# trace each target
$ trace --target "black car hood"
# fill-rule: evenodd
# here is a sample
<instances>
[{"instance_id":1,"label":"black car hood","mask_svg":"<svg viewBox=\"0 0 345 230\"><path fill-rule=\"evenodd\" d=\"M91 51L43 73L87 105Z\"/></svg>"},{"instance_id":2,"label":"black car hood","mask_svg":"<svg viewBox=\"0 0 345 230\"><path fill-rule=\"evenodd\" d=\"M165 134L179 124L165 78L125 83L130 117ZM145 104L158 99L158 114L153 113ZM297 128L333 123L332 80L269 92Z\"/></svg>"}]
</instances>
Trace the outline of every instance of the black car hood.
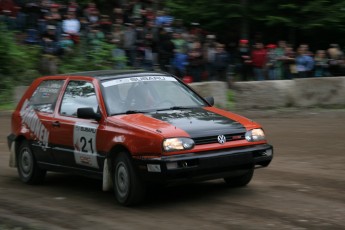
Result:
<instances>
[{"instance_id":1,"label":"black car hood","mask_svg":"<svg viewBox=\"0 0 345 230\"><path fill-rule=\"evenodd\" d=\"M206 110L202 108L194 108L192 109L178 110L155 112L157 113L146 114L144 115L166 122L179 128L183 130L189 134L193 138L226 134L235 134L247 132L246 131L245 127L240 123L236 121L213 112Z\"/></svg>"}]
</instances>

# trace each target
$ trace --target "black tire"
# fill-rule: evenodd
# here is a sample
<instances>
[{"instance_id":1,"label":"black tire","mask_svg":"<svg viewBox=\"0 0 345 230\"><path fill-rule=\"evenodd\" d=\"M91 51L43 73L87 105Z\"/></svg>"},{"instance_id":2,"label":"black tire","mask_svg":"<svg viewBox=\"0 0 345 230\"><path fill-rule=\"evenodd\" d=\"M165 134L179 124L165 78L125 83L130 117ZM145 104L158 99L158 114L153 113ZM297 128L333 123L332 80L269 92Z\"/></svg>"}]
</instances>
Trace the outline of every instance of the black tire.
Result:
<instances>
[{"instance_id":1,"label":"black tire","mask_svg":"<svg viewBox=\"0 0 345 230\"><path fill-rule=\"evenodd\" d=\"M250 168L245 174L238 176L234 177L230 177L224 178L225 181L227 185L229 185L231 187L243 187L247 185L251 180L253 176L254 172L254 168Z\"/></svg>"},{"instance_id":2,"label":"black tire","mask_svg":"<svg viewBox=\"0 0 345 230\"><path fill-rule=\"evenodd\" d=\"M146 190L145 185L132 165L131 160L127 153L123 152L119 152L116 156L114 160L113 169L114 193L119 204L127 206L134 205L142 202L145 195Z\"/></svg>"},{"instance_id":3,"label":"black tire","mask_svg":"<svg viewBox=\"0 0 345 230\"><path fill-rule=\"evenodd\" d=\"M17 168L19 176L22 182L26 183L27 184L39 184L43 183L46 174L46 170L43 170L38 167L36 160L30 147L27 141L25 140L20 143L18 150L17 160L18 166Z\"/></svg>"}]
</instances>

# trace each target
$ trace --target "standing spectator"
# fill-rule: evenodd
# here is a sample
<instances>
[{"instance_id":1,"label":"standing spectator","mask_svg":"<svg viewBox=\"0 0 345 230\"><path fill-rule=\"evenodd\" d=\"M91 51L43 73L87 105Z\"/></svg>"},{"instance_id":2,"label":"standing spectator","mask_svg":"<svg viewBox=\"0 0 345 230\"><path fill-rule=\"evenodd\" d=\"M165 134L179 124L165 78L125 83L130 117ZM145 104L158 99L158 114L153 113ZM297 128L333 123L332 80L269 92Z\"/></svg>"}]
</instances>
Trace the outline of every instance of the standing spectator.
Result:
<instances>
[{"instance_id":1,"label":"standing spectator","mask_svg":"<svg viewBox=\"0 0 345 230\"><path fill-rule=\"evenodd\" d=\"M175 49L174 51L178 53L185 52L186 52L187 47L187 43L182 37L180 33L173 33L173 37L172 42L174 43Z\"/></svg>"},{"instance_id":2,"label":"standing spectator","mask_svg":"<svg viewBox=\"0 0 345 230\"><path fill-rule=\"evenodd\" d=\"M111 36L112 28L112 24L108 15L101 15L101 18L98 23L100 27L100 29L107 38L110 38L107 40L110 40Z\"/></svg>"},{"instance_id":3,"label":"standing spectator","mask_svg":"<svg viewBox=\"0 0 345 230\"><path fill-rule=\"evenodd\" d=\"M26 13L27 25L30 28L36 28L37 26L38 20L40 16L40 7L36 0L31 0L25 5L25 9L24 9Z\"/></svg>"},{"instance_id":4,"label":"standing spectator","mask_svg":"<svg viewBox=\"0 0 345 230\"><path fill-rule=\"evenodd\" d=\"M46 54L57 56L62 54L63 51L58 40L57 41L56 31L56 27L53 25L48 25L47 28L46 33L42 35L42 41L43 53Z\"/></svg>"},{"instance_id":5,"label":"standing spectator","mask_svg":"<svg viewBox=\"0 0 345 230\"><path fill-rule=\"evenodd\" d=\"M62 17L59 11L60 5L56 4L51 4L50 7L49 11L45 13L44 17L44 21L42 21L40 22L44 25L54 25L56 28L56 34L59 41L62 33ZM46 30L41 30L44 31Z\"/></svg>"},{"instance_id":6,"label":"standing spectator","mask_svg":"<svg viewBox=\"0 0 345 230\"><path fill-rule=\"evenodd\" d=\"M78 16L82 16L81 13L81 9L77 2L75 1L77 0L69 0L69 2L66 8L67 14L69 13L73 13Z\"/></svg>"},{"instance_id":7,"label":"standing spectator","mask_svg":"<svg viewBox=\"0 0 345 230\"><path fill-rule=\"evenodd\" d=\"M193 82L199 82L202 80L201 76L203 68L203 62L204 62L203 58L203 54L201 46L201 44L199 41L195 41L193 44L193 48L189 51L188 56L188 69L189 73L193 78Z\"/></svg>"},{"instance_id":8,"label":"standing spectator","mask_svg":"<svg viewBox=\"0 0 345 230\"><path fill-rule=\"evenodd\" d=\"M116 43L116 45L122 48L123 48L124 42L124 32L123 28L121 24L114 24L113 27L113 29L111 41L112 43Z\"/></svg>"},{"instance_id":9,"label":"standing spectator","mask_svg":"<svg viewBox=\"0 0 345 230\"><path fill-rule=\"evenodd\" d=\"M1 21L3 15L3 19L6 24L8 29L12 30L16 29L16 19L17 13L19 8L18 8L13 0L0 0L0 19Z\"/></svg>"},{"instance_id":10,"label":"standing spectator","mask_svg":"<svg viewBox=\"0 0 345 230\"><path fill-rule=\"evenodd\" d=\"M159 65L161 70L166 71L171 71L170 67L174 54L174 50L175 48L174 44L171 40L171 36L170 35L164 28L160 28L159 34L158 53L158 59Z\"/></svg>"},{"instance_id":11,"label":"standing spectator","mask_svg":"<svg viewBox=\"0 0 345 230\"><path fill-rule=\"evenodd\" d=\"M101 31L99 26L93 26L90 31L87 35L87 41L90 49L94 51L98 50L101 46L105 38L105 34Z\"/></svg>"},{"instance_id":12,"label":"standing spectator","mask_svg":"<svg viewBox=\"0 0 345 230\"><path fill-rule=\"evenodd\" d=\"M127 23L125 28L124 35L124 43L123 47L125 51L127 59L127 63L128 65L133 67L135 65L136 53L136 48L137 38L135 29L135 25L131 23Z\"/></svg>"},{"instance_id":13,"label":"standing spectator","mask_svg":"<svg viewBox=\"0 0 345 230\"><path fill-rule=\"evenodd\" d=\"M275 50L275 55L277 60L275 64L275 79L284 79L284 63L285 55L286 41L281 40L279 41L278 42L278 46Z\"/></svg>"},{"instance_id":14,"label":"standing spectator","mask_svg":"<svg viewBox=\"0 0 345 230\"><path fill-rule=\"evenodd\" d=\"M264 80L265 80L264 73L264 68L266 64L267 57L267 53L264 47L263 43L259 42L258 41L255 45L254 49L251 54L252 63L255 77L255 79L259 81Z\"/></svg>"},{"instance_id":15,"label":"standing spectator","mask_svg":"<svg viewBox=\"0 0 345 230\"><path fill-rule=\"evenodd\" d=\"M291 45L287 45L285 49L285 55L283 60L284 72L284 79L292 79L297 73L295 61L296 54Z\"/></svg>"},{"instance_id":16,"label":"standing spectator","mask_svg":"<svg viewBox=\"0 0 345 230\"><path fill-rule=\"evenodd\" d=\"M318 50L314 58L315 64L314 76L317 77L324 77L329 76L329 72L328 70L329 64L329 59L327 58L325 50Z\"/></svg>"},{"instance_id":17,"label":"standing spectator","mask_svg":"<svg viewBox=\"0 0 345 230\"><path fill-rule=\"evenodd\" d=\"M205 61L205 65L209 80L215 80L216 78L215 67L215 63L216 45L216 36L212 34L206 36L206 41L204 44L203 53Z\"/></svg>"},{"instance_id":18,"label":"standing spectator","mask_svg":"<svg viewBox=\"0 0 345 230\"><path fill-rule=\"evenodd\" d=\"M251 52L249 47L248 40L244 39L239 40L238 57L239 61L238 66L239 64L238 68L240 72L242 81L247 81L251 75L252 73L252 69L251 62L252 64L251 56Z\"/></svg>"},{"instance_id":19,"label":"standing spectator","mask_svg":"<svg viewBox=\"0 0 345 230\"><path fill-rule=\"evenodd\" d=\"M138 63L138 67L140 67L148 71L152 71L153 69L153 60L152 45L152 41L150 38L146 38L143 42L143 43L139 45L138 50L138 59L137 57Z\"/></svg>"},{"instance_id":20,"label":"standing spectator","mask_svg":"<svg viewBox=\"0 0 345 230\"><path fill-rule=\"evenodd\" d=\"M46 12L44 16L44 17L46 21L47 25L53 25L57 26L61 21L62 19L61 15L59 11L59 7L61 7L57 4L51 4L50 7L49 11Z\"/></svg>"},{"instance_id":21,"label":"standing spectator","mask_svg":"<svg viewBox=\"0 0 345 230\"><path fill-rule=\"evenodd\" d=\"M92 14L95 12L98 12L96 5L94 2L89 2L86 8L84 9L83 14L83 15L87 20L92 21L94 21L90 18L92 18Z\"/></svg>"},{"instance_id":22,"label":"standing spectator","mask_svg":"<svg viewBox=\"0 0 345 230\"><path fill-rule=\"evenodd\" d=\"M330 65L329 68L330 73L334 76L338 76L342 74L342 66L344 63L344 55L340 48L338 44L331 44L329 49L327 51L328 58L330 59L329 62Z\"/></svg>"},{"instance_id":23,"label":"standing spectator","mask_svg":"<svg viewBox=\"0 0 345 230\"><path fill-rule=\"evenodd\" d=\"M147 21L151 21L154 22L155 18L156 18L155 13L152 8L148 7L146 9L146 19Z\"/></svg>"},{"instance_id":24,"label":"standing spectator","mask_svg":"<svg viewBox=\"0 0 345 230\"><path fill-rule=\"evenodd\" d=\"M178 19L174 20L174 26L173 24L174 30L174 32L180 33L180 34L188 32L187 31L187 30L183 24L183 20L181 19Z\"/></svg>"},{"instance_id":25,"label":"standing spectator","mask_svg":"<svg viewBox=\"0 0 345 230\"><path fill-rule=\"evenodd\" d=\"M175 53L174 58L172 63L174 74L175 75L182 79L186 74L186 70L188 63L188 56L186 53L182 52L180 53Z\"/></svg>"},{"instance_id":26,"label":"standing spectator","mask_svg":"<svg viewBox=\"0 0 345 230\"><path fill-rule=\"evenodd\" d=\"M115 44L114 50L113 48L112 53L112 57L113 57L115 62L114 69L119 69L119 70L127 68L126 67L126 54L124 50L122 49L122 45L118 43L120 41L118 40L114 40L111 42Z\"/></svg>"},{"instance_id":27,"label":"standing spectator","mask_svg":"<svg viewBox=\"0 0 345 230\"><path fill-rule=\"evenodd\" d=\"M156 23L156 25L160 27L164 25L171 25L173 23L174 19L172 16L167 15L165 10L161 10L157 12Z\"/></svg>"},{"instance_id":28,"label":"standing spectator","mask_svg":"<svg viewBox=\"0 0 345 230\"><path fill-rule=\"evenodd\" d=\"M153 20L148 20L144 29L143 34L144 32L144 36L147 40L149 38L151 41L151 46L153 58L153 64L154 66L158 65L157 56L158 58L158 39L159 41L158 34L158 29L155 25Z\"/></svg>"},{"instance_id":29,"label":"standing spectator","mask_svg":"<svg viewBox=\"0 0 345 230\"><path fill-rule=\"evenodd\" d=\"M297 75L299 78L305 78L309 77L309 74L312 69L313 69L313 65L314 65L312 57L309 55L308 54L306 49L304 46L300 46L297 51L296 61L296 65Z\"/></svg>"},{"instance_id":30,"label":"standing spectator","mask_svg":"<svg viewBox=\"0 0 345 230\"><path fill-rule=\"evenodd\" d=\"M218 80L225 81L227 80L226 77L227 72L229 63L230 61L229 55L225 50L224 44L217 44L216 49L214 67L215 67L216 75L215 79Z\"/></svg>"},{"instance_id":31,"label":"standing spectator","mask_svg":"<svg viewBox=\"0 0 345 230\"><path fill-rule=\"evenodd\" d=\"M75 13L68 13L67 18L68 19L63 20L62 25L62 29L64 34L65 33L69 35L75 44L78 44L79 42L80 36L79 38L80 27L80 23L78 19L76 19L76 17Z\"/></svg>"},{"instance_id":32,"label":"standing spectator","mask_svg":"<svg viewBox=\"0 0 345 230\"><path fill-rule=\"evenodd\" d=\"M186 75L186 70L188 55L186 54L188 50L188 45L186 40L182 38L182 34L179 32L174 32L172 41L174 44L175 48L174 52L174 56L172 64L173 70L175 75L181 78Z\"/></svg>"},{"instance_id":33,"label":"standing spectator","mask_svg":"<svg viewBox=\"0 0 345 230\"><path fill-rule=\"evenodd\" d=\"M59 44L62 50L64 55L67 54L72 53L74 44L69 35L67 34L62 34L62 37L60 41L59 40Z\"/></svg>"},{"instance_id":34,"label":"standing spectator","mask_svg":"<svg viewBox=\"0 0 345 230\"><path fill-rule=\"evenodd\" d=\"M90 8L86 18L87 18L87 19L91 24L95 24L99 22L100 18L99 12L97 8Z\"/></svg>"},{"instance_id":35,"label":"standing spectator","mask_svg":"<svg viewBox=\"0 0 345 230\"><path fill-rule=\"evenodd\" d=\"M279 79L277 77L278 72L277 69L278 68L277 63L278 55L276 51L276 45L272 44L270 44L266 46L267 50L267 57L266 66L268 78L270 80L275 80ZM279 56L280 60L282 60L282 56Z\"/></svg>"},{"instance_id":36,"label":"standing spectator","mask_svg":"<svg viewBox=\"0 0 345 230\"><path fill-rule=\"evenodd\" d=\"M134 0L130 3L132 10L132 14L131 16L135 18L140 18L141 16L141 11L143 8L142 2L139 0Z\"/></svg>"}]
</instances>

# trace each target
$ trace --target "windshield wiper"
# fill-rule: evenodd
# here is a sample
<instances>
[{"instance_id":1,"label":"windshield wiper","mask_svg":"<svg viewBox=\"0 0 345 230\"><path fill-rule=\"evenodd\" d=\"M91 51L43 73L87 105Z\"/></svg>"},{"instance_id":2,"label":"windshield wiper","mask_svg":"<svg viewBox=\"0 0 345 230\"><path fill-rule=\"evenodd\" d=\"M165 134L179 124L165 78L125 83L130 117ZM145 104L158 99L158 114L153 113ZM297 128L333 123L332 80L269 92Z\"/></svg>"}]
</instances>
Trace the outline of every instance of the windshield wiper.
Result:
<instances>
[{"instance_id":1,"label":"windshield wiper","mask_svg":"<svg viewBox=\"0 0 345 230\"><path fill-rule=\"evenodd\" d=\"M128 110L123 113L125 114L132 114L141 113L145 113L149 111L137 110Z\"/></svg>"},{"instance_id":2,"label":"windshield wiper","mask_svg":"<svg viewBox=\"0 0 345 230\"><path fill-rule=\"evenodd\" d=\"M197 107L193 107L179 106L172 106L172 107L160 109L155 110L158 111L172 110L177 110L190 109L195 108Z\"/></svg>"},{"instance_id":3,"label":"windshield wiper","mask_svg":"<svg viewBox=\"0 0 345 230\"><path fill-rule=\"evenodd\" d=\"M126 114L133 114L142 113L146 113L149 111L135 110L129 110L122 112L118 113L114 113L110 115L112 116Z\"/></svg>"}]
</instances>

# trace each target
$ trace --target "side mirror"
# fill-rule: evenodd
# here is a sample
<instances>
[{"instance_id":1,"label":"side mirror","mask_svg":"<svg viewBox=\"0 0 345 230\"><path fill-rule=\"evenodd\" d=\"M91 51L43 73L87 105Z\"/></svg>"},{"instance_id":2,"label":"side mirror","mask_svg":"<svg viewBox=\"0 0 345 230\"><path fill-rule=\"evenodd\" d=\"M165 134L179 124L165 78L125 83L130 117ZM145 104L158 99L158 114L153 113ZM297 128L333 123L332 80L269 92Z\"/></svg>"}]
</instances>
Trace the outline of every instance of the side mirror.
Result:
<instances>
[{"instance_id":1,"label":"side mirror","mask_svg":"<svg viewBox=\"0 0 345 230\"><path fill-rule=\"evenodd\" d=\"M214 97L210 96L211 97L206 97L204 98L212 107L214 104Z\"/></svg>"},{"instance_id":2,"label":"side mirror","mask_svg":"<svg viewBox=\"0 0 345 230\"><path fill-rule=\"evenodd\" d=\"M77 111L77 117L80 118L89 119L93 119L97 121L101 120L101 114L99 113L95 113L92 107L87 107L85 108L78 108Z\"/></svg>"}]
</instances>

